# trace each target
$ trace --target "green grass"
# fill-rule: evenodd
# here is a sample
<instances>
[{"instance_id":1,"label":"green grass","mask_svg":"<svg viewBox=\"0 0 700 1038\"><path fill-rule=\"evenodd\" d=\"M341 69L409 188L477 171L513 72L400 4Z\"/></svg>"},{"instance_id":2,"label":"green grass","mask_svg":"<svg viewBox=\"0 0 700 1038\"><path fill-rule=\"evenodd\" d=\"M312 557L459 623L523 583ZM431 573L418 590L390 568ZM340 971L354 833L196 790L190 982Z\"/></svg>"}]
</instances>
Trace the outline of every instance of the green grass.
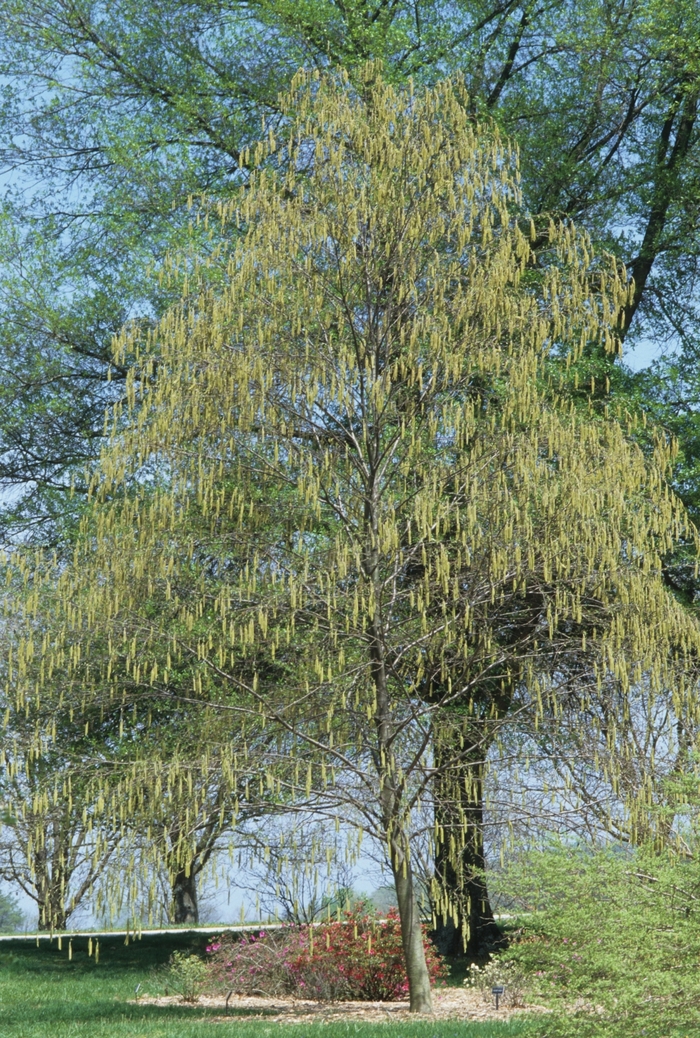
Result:
<instances>
[{"instance_id":1,"label":"green grass","mask_svg":"<svg viewBox=\"0 0 700 1038\"><path fill-rule=\"evenodd\" d=\"M0 950L0 1035L4 1038L196 1038L281 1038L305 1038L310 1035L326 1038L376 1038L515 1038L526 1033L525 1021L477 1024L423 1021L380 1024L344 1023L283 1025L265 1020L241 1021L233 1011L223 1020L222 1011L182 1005L162 1007L131 1003L138 983L147 989L152 969L166 961L173 950L199 950L206 941L184 934L157 938L145 936L125 947L123 938L101 939L99 965L87 956L87 938L73 940L73 959L69 962L66 940L60 952L56 941L49 947L20 940Z\"/></svg>"}]
</instances>

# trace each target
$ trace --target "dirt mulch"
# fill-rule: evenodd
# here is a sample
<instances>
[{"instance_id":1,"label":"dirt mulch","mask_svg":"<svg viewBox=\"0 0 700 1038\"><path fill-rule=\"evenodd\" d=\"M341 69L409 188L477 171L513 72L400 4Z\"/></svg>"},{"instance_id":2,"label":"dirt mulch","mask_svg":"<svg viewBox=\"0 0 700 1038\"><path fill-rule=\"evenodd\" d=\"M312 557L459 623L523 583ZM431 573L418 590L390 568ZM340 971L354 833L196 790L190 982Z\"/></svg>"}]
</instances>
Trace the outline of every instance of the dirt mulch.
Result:
<instances>
[{"instance_id":1,"label":"dirt mulch","mask_svg":"<svg viewBox=\"0 0 700 1038\"><path fill-rule=\"evenodd\" d=\"M235 1014L236 1019L265 1019L271 1022L292 1024L350 1019L377 1022L403 1021L411 1018L407 1001L395 1002L364 1002L354 1001L334 1003L321 1003L310 1000L231 995L227 1008ZM514 1009L501 1006L497 1011L494 1004L485 1002L478 993L467 989L444 989L433 991L433 1016L437 1019L468 1020L507 1020L513 1016L527 1012L547 1012L545 1007L535 1005ZM145 997L138 999L140 1004L164 1005L183 1004L179 996ZM191 1007L226 1008L225 998L202 997ZM227 1019L223 1016L215 1019Z\"/></svg>"}]
</instances>

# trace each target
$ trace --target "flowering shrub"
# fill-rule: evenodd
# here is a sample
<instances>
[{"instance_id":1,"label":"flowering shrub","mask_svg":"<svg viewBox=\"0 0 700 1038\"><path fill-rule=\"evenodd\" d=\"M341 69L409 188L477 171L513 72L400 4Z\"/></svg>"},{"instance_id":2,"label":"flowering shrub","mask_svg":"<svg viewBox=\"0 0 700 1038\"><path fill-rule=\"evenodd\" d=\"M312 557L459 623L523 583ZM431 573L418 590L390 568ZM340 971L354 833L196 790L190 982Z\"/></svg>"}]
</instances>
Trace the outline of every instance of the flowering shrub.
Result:
<instances>
[{"instance_id":1,"label":"flowering shrub","mask_svg":"<svg viewBox=\"0 0 700 1038\"><path fill-rule=\"evenodd\" d=\"M504 961L496 957L481 967L472 963L464 984L478 991L484 1001L490 1004L495 1000L491 989L495 986L504 986L504 992L499 1000L501 1005L512 1007L521 1007L525 1005L525 993L527 985L527 976L523 969L514 961Z\"/></svg>"},{"instance_id":2,"label":"flowering shrub","mask_svg":"<svg viewBox=\"0 0 700 1038\"><path fill-rule=\"evenodd\" d=\"M360 906L346 912L342 922L330 922L311 927L292 926L235 940L228 935L212 940L208 948L211 976L217 987L243 994L291 995L321 1000L357 999L395 1001L408 994L408 982L405 969L399 918L395 908L389 911L386 921L379 921ZM431 984L446 974L446 969L436 951L424 935L424 945Z\"/></svg>"}]
</instances>

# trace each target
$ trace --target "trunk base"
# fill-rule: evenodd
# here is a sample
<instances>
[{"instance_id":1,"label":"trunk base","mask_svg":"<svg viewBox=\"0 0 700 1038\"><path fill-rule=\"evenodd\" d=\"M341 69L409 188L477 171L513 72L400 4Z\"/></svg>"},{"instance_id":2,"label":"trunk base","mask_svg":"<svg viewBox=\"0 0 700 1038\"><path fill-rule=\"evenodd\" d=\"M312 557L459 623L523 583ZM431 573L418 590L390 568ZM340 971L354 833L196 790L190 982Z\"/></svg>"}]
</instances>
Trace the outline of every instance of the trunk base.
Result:
<instances>
[{"instance_id":1,"label":"trunk base","mask_svg":"<svg viewBox=\"0 0 700 1038\"><path fill-rule=\"evenodd\" d=\"M189 875L185 875L184 869L177 876L173 886L173 923L197 926L199 921L198 905L196 883L196 876L191 870Z\"/></svg>"},{"instance_id":2,"label":"trunk base","mask_svg":"<svg viewBox=\"0 0 700 1038\"><path fill-rule=\"evenodd\" d=\"M432 999L429 975L425 955L422 926L414 892L412 871L405 850L399 859L394 863L392 868L401 926L402 942L409 987L410 1004L409 1011L416 1014L432 1014Z\"/></svg>"}]
</instances>

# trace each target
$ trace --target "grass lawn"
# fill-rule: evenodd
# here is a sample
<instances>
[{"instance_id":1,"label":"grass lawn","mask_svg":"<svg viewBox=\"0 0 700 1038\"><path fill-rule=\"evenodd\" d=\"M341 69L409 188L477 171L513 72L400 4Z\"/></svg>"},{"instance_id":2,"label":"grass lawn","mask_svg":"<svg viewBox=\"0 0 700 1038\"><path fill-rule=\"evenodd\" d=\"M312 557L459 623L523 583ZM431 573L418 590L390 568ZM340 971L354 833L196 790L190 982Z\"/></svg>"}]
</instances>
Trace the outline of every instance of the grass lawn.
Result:
<instances>
[{"instance_id":1,"label":"grass lawn","mask_svg":"<svg viewBox=\"0 0 700 1038\"><path fill-rule=\"evenodd\" d=\"M220 1011L181 1005L162 1007L129 1003L138 984L153 987L149 979L152 968L165 962L174 949L199 950L205 942L186 934L167 937L146 937L125 947L123 937L100 940L100 963L88 958L86 937L73 940L73 961L69 961L65 939L62 952L56 945L38 947L30 941L16 941L0 950L0 1035L4 1038L146 1038L226 1038L264 1038L287 1035L291 1038L305 1038L310 1034L333 1038L350 1035L364 1038L517 1038L526 1034L526 1022L472 1024L444 1021L425 1021L379 1024L371 1023L289 1024L237 1020L233 1010L223 1022Z\"/></svg>"}]
</instances>

